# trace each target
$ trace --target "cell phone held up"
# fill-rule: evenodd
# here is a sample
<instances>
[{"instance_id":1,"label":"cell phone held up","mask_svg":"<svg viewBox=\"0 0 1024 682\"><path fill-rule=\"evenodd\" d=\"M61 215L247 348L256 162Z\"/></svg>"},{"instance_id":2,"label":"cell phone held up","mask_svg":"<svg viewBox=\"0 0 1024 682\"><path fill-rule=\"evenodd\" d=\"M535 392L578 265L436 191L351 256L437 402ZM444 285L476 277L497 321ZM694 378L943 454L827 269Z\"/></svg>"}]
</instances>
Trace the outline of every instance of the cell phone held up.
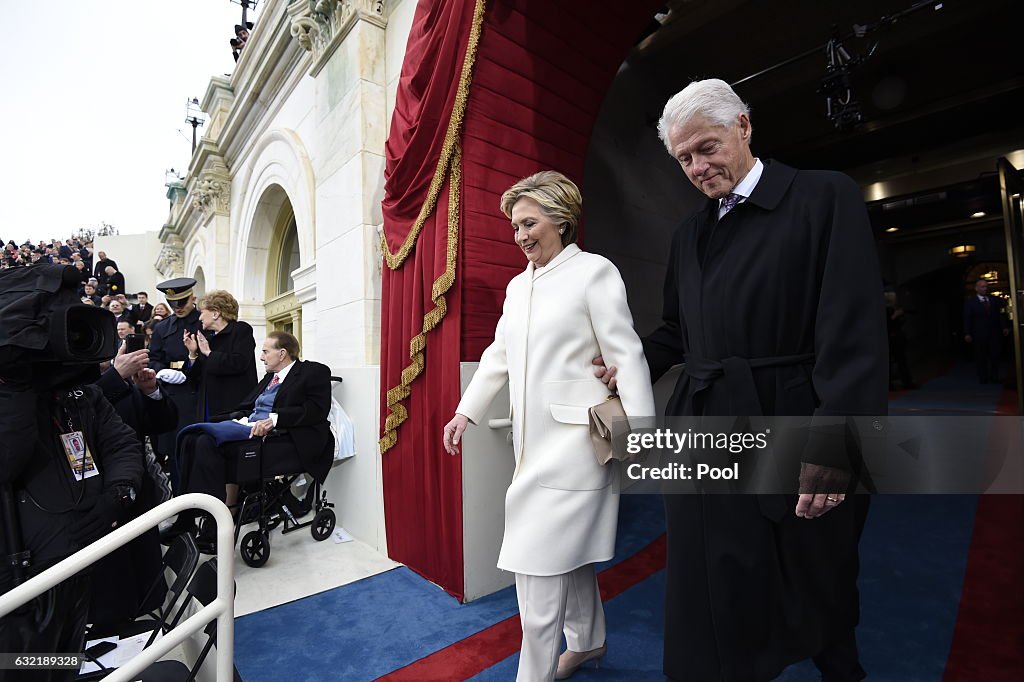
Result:
<instances>
[{"instance_id":1,"label":"cell phone held up","mask_svg":"<svg viewBox=\"0 0 1024 682\"><path fill-rule=\"evenodd\" d=\"M145 348L145 334L129 334L125 336L125 353L131 353Z\"/></svg>"}]
</instances>

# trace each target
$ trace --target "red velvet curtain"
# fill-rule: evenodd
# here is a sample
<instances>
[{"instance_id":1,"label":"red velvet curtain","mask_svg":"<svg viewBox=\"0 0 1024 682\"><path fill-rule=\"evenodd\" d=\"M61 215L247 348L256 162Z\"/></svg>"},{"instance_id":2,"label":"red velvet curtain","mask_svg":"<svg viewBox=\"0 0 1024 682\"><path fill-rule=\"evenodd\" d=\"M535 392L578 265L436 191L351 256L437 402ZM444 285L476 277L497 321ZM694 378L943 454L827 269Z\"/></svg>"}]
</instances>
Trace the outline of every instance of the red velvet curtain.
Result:
<instances>
[{"instance_id":1,"label":"red velvet curtain","mask_svg":"<svg viewBox=\"0 0 1024 682\"><path fill-rule=\"evenodd\" d=\"M449 235L449 205L452 180L444 165L459 161L448 157L452 138L449 129L474 18L475 1L438 2L419 1L407 47L386 151L384 225L387 252L398 257L385 264L382 286L381 405L385 518L389 554L460 599L463 595L461 482L461 459L448 456L441 447L441 432L459 401L459 326L460 294L457 278L445 296L447 311L443 323L425 336L424 319L437 307L432 291L446 270ZM420 356L409 346L417 337L424 347ZM432 183L437 205L429 210ZM417 237L417 220L423 221Z\"/></svg>"},{"instance_id":2,"label":"red velvet curtain","mask_svg":"<svg viewBox=\"0 0 1024 682\"><path fill-rule=\"evenodd\" d=\"M438 185L453 137L449 134L467 49L473 39L475 0L419 1L410 35L387 146L384 221L388 259L383 278L381 362L382 438L385 513L389 554L461 599L463 592L461 458L450 458L441 448L441 433L460 398L460 361L475 361L492 339L508 281L525 267L525 257L512 243L509 223L497 208L500 194L518 179L543 169L558 169L580 184L591 130L608 87L626 53L661 2L650 0L488 0L483 18L461 131L456 140L463 158L452 158L452 168L463 171L457 215L458 251L454 282L445 296L446 312L438 327L423 334L424 317L436 306L431 291L446 269L451 181ZM410 340L425 346L421 372L410 351ZM411 235L421 211L428 214L410 252ZM433 208L427 200L433 181L437 202Z\"/></svg>"},{"instance_id":3,"label":"red velvet curtain","mask_svg":"<svg viewBox=\"0 0 1024 682\"><path fill-rule=\"evenodd\" d=\"M464 226L462 244L462 361L475 362L493 338L507 282L526 267L526 258L514 243L508 220L498 209L499 196L516 181L539 170L552 169L562 172L583 188L584 167L592 130L609 85L632 45L663 2L651 0L507 0L489 3L483 35L478 51L463 136L463 204ZM585 219L579 230L581 245L585 233Z\"/></svg>"}]
</instances>

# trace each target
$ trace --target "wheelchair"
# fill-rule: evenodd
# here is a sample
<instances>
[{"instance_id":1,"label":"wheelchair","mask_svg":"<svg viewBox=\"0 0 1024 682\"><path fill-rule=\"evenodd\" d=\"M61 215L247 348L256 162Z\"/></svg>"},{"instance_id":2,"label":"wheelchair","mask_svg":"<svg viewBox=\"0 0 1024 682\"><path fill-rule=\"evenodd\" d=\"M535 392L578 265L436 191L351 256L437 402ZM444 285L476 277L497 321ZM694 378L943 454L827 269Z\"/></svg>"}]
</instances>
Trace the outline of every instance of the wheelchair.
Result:
<instances>
[{"instance_id":1,"label":"wheelchair","mask_svg":"<svg viewBox=\"0 0 1024 682\"><path fill-rule=\"evenodd\" d=\"M302 476L312 477L305 472L265 475L262 456L262 441L243 441L233 445L238 448L236 476L239 486L239 511L234 533L234 540L246 565L256 568L266 565L271 553L270 532L281 525L283 535L309 527L314 540L320 542L331 536L336 525L336 514L321 483L314 478L305 498L300 501L291 494L292 485ZM286 435L288 431L275 429L264 438L270 439ZM242 527L255 522L259 525L256 529L249 531L239 539ZM332 438L323 456L333 458L334 445ZM342 383L342 377L331 376L332 383ZM310 521L299 521L310 512L314 514Z\"/></svg>"}]
</instances>

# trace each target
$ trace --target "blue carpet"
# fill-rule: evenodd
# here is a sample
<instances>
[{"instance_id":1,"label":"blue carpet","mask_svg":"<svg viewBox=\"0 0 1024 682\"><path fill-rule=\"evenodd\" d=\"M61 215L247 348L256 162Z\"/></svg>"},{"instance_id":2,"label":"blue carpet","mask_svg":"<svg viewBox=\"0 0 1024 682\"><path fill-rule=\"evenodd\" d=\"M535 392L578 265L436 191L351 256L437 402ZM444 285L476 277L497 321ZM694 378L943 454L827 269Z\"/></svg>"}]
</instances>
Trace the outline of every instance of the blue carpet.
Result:
<instances>
[{"instance_id":1,"label":"blue carpet","mask_svg":"<svg viewBox=\"0 0 1024 682\"><path fill-rule=\"evenodd\" d=\"M1004 388L1000 385L978 383L973 365L961 363L945 374L925 382L919 389L899 394L889 402L889 415L904 415L923 414L942 415L972 414L985 415L994 414Z\"/></svg>"},{"instance_id":2,"label":"blue carpet","mask_svg":"<svg viewBox=\"0 0 1024 682\"><path fill-rule=\"evenodd\" d=\"M511 588L463 606L438 588L403 567L334 590L236 619L236 664L246 682L373 680L517 613L514 592ZM883 496L875 499L861 547L862 622L858 632L863 662L872 680L907 682L940 680L952 636L977 498L964 496ZM663 570L606 603L610 652L600 671L582 670L574 680L661 680ZM661 498L629 495L622 497L617 561L628 557L663 532ZM481 672L474 680L514 680L518 658L516 654ZM812 664L804 663L787 669L779 680L797 682L820 679Z\"/></svg>"},{"instance_id":3,"label":"blue carpet","mask_svg":"<svg viewBox=\"0 0 1024 682\"><path fill-rule=\"evenodd\" d=\"M236 619L235 650L236 665L245 682L370 680L401 667L518 613L515 592L511 587L468 604L463 605L407 568L403 567L300 600ZM661 498L625 495L620 503L620 528L615 559L599 566L599 570L631 556L665 531ZM314 652L316 663L296 666L291 652L306 652L304 659Z\"/></svg>"}]
</instances>

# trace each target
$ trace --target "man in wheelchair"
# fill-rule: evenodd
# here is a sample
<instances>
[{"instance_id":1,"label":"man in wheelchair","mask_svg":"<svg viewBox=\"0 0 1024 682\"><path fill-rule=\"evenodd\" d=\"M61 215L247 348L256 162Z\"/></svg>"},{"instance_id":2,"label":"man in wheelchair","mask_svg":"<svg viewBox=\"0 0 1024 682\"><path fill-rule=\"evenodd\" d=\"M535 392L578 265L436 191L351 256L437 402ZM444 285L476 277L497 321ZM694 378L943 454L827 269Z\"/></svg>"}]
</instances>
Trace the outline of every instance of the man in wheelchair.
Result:
<instances>
[{"instance_id":1,"label":"man in wheelchair","mask_svg":"<svg viewBox=\"0 0 1024 682\"><path fill-rule=\"evenodd\" d=\"M321 363L299 360L299 342L293 335L282 331L272 331L263 344L261 357L268 373L234 412L212 417L211 422L192 425L180 433L177 445L181 474L180 494L191 492L207 493L232 505L238 488L233 485L229 499L228 484L244 483L254 480L251 473L239 468L239 459L258 442L262 461L262 477L307 472L322 485L333 462L333 439L328 420L331 403L331 371ZM184 512L175 522L173 532L191 532L195 530L195 513ZM197 540L202 549L213 549L215 534L212 524L204 524Z\"/></svg>"}]
</instances>

